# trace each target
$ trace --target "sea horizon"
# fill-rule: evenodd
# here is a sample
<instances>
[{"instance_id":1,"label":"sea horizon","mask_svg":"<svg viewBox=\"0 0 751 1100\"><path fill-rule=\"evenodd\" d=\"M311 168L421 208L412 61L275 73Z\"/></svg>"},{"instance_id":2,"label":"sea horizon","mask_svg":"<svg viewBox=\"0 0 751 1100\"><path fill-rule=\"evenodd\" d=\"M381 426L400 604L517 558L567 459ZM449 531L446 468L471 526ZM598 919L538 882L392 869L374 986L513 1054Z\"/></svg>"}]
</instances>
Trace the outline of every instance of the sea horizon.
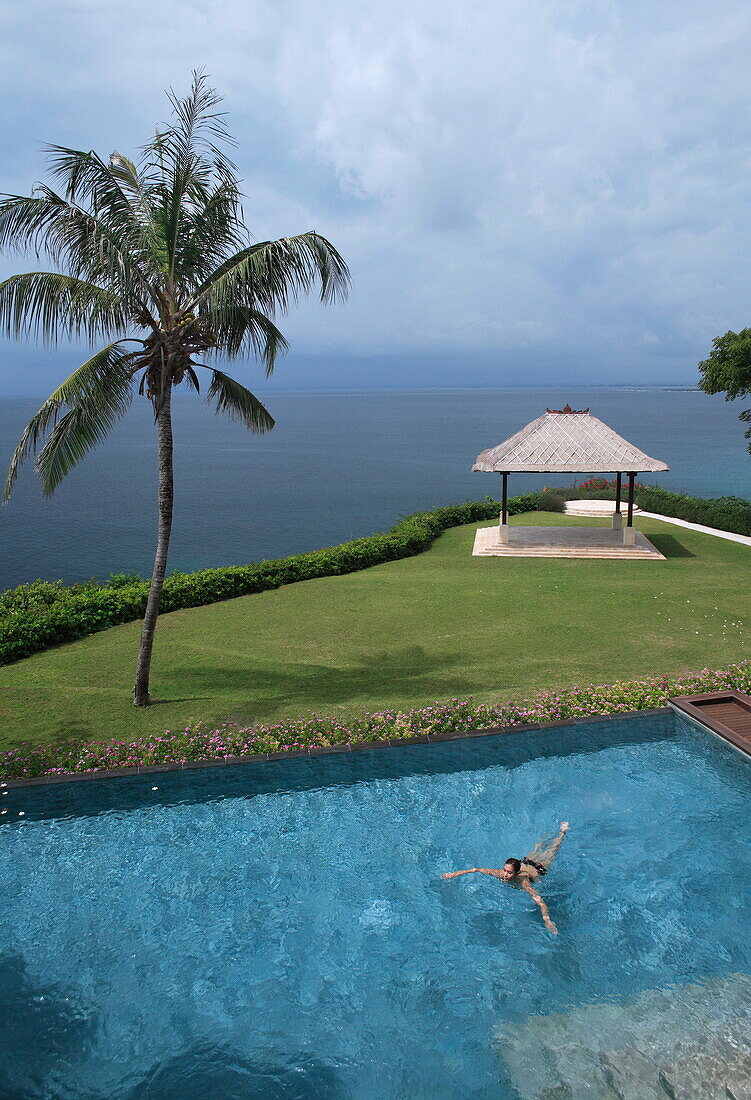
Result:
<instances>
[{"instance_id":1,"label":"sea horizon","mask_svg":"<svg viewBox=\"0 0 751 1100\"><path fill-rule=\"evenodd\" d=\"M625 383L595 386L574 385L340 390L256 391L278 421L273 432L255 437L236 424L216 417L195 394L179 395L175 408L175 518L168 570L193 570L303 552L391 528L403 514L500 494L499 478L470 472L476 454L513 434L549 407L585 407L636 446L671 466L666 475L645 475L643 481L700 496L751 496L751 462L738 413L744 408L686 385ZM149 404L139 398L107 440L88 455L47 501L29 466L23 471L9 504L0 510L0 590L39 579L71 582L123 572L150 575L155 539L156 489L156 449ZM0 398L0 460L6 467L23 428L38 406L35 398ZM549 484L572 484L574 476L519 474L509 477L510 496Z\"/></svg>"},{"instance_id":2,"label":"sea horizon","mask_svg":"<svg viewBox=\"0 0 751 1100\"><path fill-rule=\"evenodd\" d=\"M509 391L530 390L551 391L559 388L563 391L573 390L606 391L619 390L629 391L656 390L703 392L698 385L683 382L645 383L635 381L612 384L567 383L558 387L551 383L540 384L489 386L371 386L357 387L353 386L299 387L286 388L282 386L248 386L258 396L272 396L277 394L287 396L336 396L377 394L464 393L475 393L488 394ZM10 394L0 395L0 401L45 401L50 394L41 390L36 393ZM196 395L190 391L174 391L173 400L195 400Z\"/></svg>"}]
</instances>

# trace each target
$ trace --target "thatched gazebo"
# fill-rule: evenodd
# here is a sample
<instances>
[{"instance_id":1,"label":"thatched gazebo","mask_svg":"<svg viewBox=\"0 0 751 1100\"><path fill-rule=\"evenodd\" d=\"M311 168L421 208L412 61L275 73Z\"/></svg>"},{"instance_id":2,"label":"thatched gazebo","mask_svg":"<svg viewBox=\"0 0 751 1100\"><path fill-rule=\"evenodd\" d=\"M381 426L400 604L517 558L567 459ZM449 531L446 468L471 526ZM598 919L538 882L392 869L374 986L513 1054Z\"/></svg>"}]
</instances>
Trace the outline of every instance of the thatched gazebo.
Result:
<instances>
[{"instance_id":1,"label":"thatched gazebo","mask_svg":"<svg viewBox=\"0 0 751 1100\"><path fill-rule=\"evenodd\" d=\"M577 411L567 404L560 410L549 410L504 442L481 453L472 468L473 472L490 472L500 474L502 479L502 506L499 526L478 532L480 548L476 553L525 554L540 554L548 544L551 556L662 557L647 539L633 528L634 482L638 472L666 472L669 468L665 463L650 457L620 436L586 409ZM616 474L616 493L611 530L579 528L515 528L512 543L507 511L507 492L508 474L515 473L552 473ZM621 510L622 478L625 473L628 478L627 523L623 529ZM602 554L590 553L599 546ZM567 554L564 547L568 544L572 552Z\"/></svg>"}]
</instances>

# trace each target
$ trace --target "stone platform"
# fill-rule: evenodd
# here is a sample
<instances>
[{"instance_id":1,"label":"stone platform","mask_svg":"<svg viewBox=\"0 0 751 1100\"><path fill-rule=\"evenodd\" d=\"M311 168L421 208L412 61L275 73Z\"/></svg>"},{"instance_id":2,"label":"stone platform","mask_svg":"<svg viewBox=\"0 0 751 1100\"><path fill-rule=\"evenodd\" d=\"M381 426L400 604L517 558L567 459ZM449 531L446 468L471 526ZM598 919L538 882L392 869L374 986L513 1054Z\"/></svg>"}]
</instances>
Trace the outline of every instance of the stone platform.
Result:
<instances>
[{"instance_id":1,"label":"stone platform","mask_svg":"<svg viewBox=\"0 0 751 1100\"><path fill-rule=\"evenodd\" d=\"M605 528L571 527L538 527L518 526L510 527L508 544L500 544L498 526L477 529L472 556L532 557L637 560L666 560L641 531L635 531L635 546L623 545L623 532Z\"/></svg>"},{"instance_id":2,"label":"stone platform","mask_svg":"<svg viewBox=\"0 0 751 1100\"><path fill-rule=\"evenodd\" d=\"M565 513L570 515L611 518L614 514L615 506L615 500L591 499L578 499L565 501ZM621 514L625 523L625 518L627 510L627 502L621 501ZM634 503L633 508L633 514L637 514L642 510Z\"/></svg>"}]
</instances>

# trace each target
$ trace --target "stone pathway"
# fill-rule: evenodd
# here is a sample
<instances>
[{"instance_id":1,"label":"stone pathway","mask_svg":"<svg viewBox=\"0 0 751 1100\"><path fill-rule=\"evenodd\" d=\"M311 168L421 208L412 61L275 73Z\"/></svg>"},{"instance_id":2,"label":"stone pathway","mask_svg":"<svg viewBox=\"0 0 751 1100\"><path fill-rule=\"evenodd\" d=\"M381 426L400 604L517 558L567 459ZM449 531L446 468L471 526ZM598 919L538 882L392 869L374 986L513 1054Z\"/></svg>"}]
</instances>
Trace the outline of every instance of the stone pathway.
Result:
<instances>
[{"instance_id":1,"label":"stone pathway","mask_svg":"<svg viewBox=\"0 0 751 1100\"><path fill-rule=\"evenodd\" d=\"M728 1100L748 1100L751 1095L751 975L737 974L710 979L705 983L642 993L628 1002L576 1007L567 1013L531 1017L521 1023L499 1025L495 1035L499 1051L511 1074L512 1082L524 1100L585 1100Z\"/></svg>"},{"instance_id":2,"label":"stone pathway","mask_svg":"<svg viewBox=\"0 0 751 1100\"><path fill-rule=\"evenodd\" d=\"M746 536L685 521L675 518L649 512L640 512L641 516L680 526L695 531L731 541L751 547L751 536Z\"/></svg>"},{"instance_id":3,"label":"stone pathway","mask_svg":"<svg viewBox=\"0 0 751 1100\"><path fill-rule=\"evenodd\" d=\"M644 517L679 526L702 533L711 535L751 547L751 536L746 536L690 522L656 513L642 511L634 505L634 515L638 514ZM614 502L609 500L598 500L574 500L565 502L565 510L566 514L605 518L611 518L614 510ZM625 523L626 508L622 502L622 513Z\"/></svg>"}]
</instances>

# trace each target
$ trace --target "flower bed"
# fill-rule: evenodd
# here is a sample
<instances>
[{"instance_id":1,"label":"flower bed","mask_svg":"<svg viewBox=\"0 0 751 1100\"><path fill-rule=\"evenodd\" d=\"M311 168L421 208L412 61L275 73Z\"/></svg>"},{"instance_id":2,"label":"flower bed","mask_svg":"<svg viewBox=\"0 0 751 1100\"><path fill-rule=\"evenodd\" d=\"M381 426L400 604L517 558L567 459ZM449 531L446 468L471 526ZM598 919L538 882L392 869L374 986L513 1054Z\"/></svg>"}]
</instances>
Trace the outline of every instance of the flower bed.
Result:
<instances>
[{"instance_id":1,"label":"flower bed","mask_svg":"<svg viewBox=\"0 0 751 1100\"><path fill-rule=\"evenodd\" d=\"M217 729L207 729L199 725L136 742L102 741L67 747L23 745L0 755L0 777L5 780L159 764L179 764L261 753L295 751L387 739L394 740L501 726L510 727L665 706L669 697L734 688L751 692L751 661L716 670L704 670L677 678L666 677L536 694L527 701L487 704L455 699L403 712L390 711L349 719L313 716L276 724L239 728L226 724Z\"/></svg>"}]
</instances>

